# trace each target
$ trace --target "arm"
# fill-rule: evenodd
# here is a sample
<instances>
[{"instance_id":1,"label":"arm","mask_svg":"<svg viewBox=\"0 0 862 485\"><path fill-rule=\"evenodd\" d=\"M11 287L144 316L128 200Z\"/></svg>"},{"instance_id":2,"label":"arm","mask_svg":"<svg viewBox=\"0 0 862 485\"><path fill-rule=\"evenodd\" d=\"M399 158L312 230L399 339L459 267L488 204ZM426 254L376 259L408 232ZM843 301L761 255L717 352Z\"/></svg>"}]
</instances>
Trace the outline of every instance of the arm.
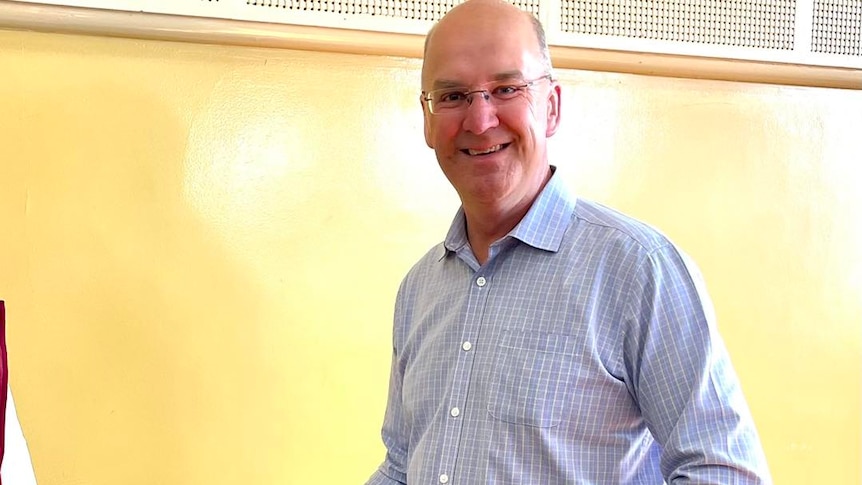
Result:
<instances>
[{"instance_id":1,"label":"arm","mask_svg":"<svg viewBox=\"0 0 862 485\"><path fill-rule=\"evenodd\" d=\"M403 320L403 296L404 288L401 284L395 306L395 322L393 332L393 349L391 363L388 397L382 430L382 438L387 451L384 461L366 483L366 485L406 485L407 479L406 471L409 437L409 429L406 423L402 402L402 387L404 372L404 368L398 353L398 322Z\"/></svg>"},{"instance_id":2,"label":"arm","mask_svg":"<svg viewBox=\"0 0 862 485\"><path fill-rule=\"evenodd\" d=\"M630 390L635 397L651 433L662 447L661 470L668 484L772 484L771 478L757 433L739 383L716 327L713 309L698 272L674 247L667 245L647 254L641 262L628 300L625 345L626 366L631 377Z\"/></svg>"},{"instance_id":3,"label":"arm","mask_svg":"<svg viewBox=\"0 0 862 485\"><path fill-rule=\"evenodd\" d=\"M387 451L384 461L366 483L366 485L406 485L406 472L407 444L408 436L404 425L403 412L401 404L401 386L403 374L399 368L396 351L393 349L388 398L382 431L382 438Z\"/></svg>"}]
</instances>

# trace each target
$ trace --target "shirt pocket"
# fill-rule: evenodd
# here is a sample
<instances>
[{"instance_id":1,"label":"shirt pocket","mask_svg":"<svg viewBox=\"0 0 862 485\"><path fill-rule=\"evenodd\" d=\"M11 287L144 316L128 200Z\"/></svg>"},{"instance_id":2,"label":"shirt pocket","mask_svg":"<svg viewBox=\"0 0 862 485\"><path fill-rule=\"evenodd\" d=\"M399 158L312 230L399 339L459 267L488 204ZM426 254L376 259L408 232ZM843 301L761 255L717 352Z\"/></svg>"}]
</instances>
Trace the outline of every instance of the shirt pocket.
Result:
<instances>
[{"instance_id":1,"label":"shirt pocket","mask_svg":"<svg viewBox=\"0 0 862 485\"><path fill-rule=\"evenodd\" d=\"M491 416L507 423L540 427L552 427L559 424L565 412L570 406L564 399L574 364L575 340L565 335L532 331L504 330L497 348L489 389L488 411Z\"/></svg>"}]
</instances>

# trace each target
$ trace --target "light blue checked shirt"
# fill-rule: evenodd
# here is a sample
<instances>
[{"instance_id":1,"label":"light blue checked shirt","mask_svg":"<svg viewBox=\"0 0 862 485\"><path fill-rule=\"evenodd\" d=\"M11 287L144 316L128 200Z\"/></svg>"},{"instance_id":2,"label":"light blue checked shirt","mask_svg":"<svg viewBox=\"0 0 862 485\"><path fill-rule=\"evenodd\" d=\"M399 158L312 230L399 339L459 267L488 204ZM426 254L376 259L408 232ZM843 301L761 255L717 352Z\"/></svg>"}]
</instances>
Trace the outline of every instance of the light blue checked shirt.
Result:
<instances>
[{"instance_id":1,"label":"light blue checked shirt","mask_svg":"<svg viewBox=\"0 0 862 485\"><path fill-rule=\"evenodd\" d=\"M772 483L762 449L737 379L715 325L712 307L697 270L665 237L652 228L595 203L571 197L555 173L522 221L505 237L491 245L487 264L479 265L468 244L463 211L459 211L443 244L435 247L414 266L403 281L396 302L390 387L382 435L388 453L368 485L594 484L751 484Z\"/></svg>"}]
</instances>

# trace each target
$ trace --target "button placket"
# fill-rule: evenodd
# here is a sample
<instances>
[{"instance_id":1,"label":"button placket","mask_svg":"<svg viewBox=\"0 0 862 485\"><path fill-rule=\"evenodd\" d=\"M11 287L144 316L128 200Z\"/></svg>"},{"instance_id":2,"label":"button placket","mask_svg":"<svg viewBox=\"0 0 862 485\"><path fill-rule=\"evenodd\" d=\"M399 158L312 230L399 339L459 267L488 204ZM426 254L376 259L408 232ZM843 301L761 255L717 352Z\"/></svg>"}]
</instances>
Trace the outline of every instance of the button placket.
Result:
<instances>
[{"instance_id":1,"label":"button placket","mask_svg":"<svg viewBox=\"0 0 862 485\"><path fill-rule=\"evenodd\" d=\"M461 418L467 404L467 389L475 355L474 342L479 333L479 328L482 324L484 302L489 296L489 288L490 278L474 274L472 278L468 305L470 309L467 313L461 340L459 346L461 351L457 356L458 362L455 367L456 377L453 384L447 419L444 425L446 427L443 452L438 463L439 468L438 483L449 485L457 456L460 453L462 430L467 423ZM449 473L442 473L445 469Z\"/></svg>"}]
</instances>

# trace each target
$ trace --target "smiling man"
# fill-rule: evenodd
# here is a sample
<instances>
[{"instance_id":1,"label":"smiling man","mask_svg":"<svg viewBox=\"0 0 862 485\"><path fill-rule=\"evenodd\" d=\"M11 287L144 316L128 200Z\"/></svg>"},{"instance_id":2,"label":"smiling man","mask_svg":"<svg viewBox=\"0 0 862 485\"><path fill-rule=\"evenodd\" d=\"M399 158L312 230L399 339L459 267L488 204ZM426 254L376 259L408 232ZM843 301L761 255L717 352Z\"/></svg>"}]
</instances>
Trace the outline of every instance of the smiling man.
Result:
<instances>
[{"instance_id":1,"label":"smiling man","mask_svg":"<svg viewBox=\"0 0 862 485\"><path fill-rule=\"evenodd\" d=\"M367 483L374 485L411 484L750 484L771 483L763 452L741 389L715 325L711 305L696 267L670 242L653 228L598 204L571 196L549 162L546 140L556 132L560 120L561 90L555 82L542 27L533 17L500 0L470 0L452 9L431 31L426 40L421 96L426 140L462 203L445 239L414 266L403 281L396 302L389 396L382 432L387 457Z\"/></svg>"}]
</instances>

